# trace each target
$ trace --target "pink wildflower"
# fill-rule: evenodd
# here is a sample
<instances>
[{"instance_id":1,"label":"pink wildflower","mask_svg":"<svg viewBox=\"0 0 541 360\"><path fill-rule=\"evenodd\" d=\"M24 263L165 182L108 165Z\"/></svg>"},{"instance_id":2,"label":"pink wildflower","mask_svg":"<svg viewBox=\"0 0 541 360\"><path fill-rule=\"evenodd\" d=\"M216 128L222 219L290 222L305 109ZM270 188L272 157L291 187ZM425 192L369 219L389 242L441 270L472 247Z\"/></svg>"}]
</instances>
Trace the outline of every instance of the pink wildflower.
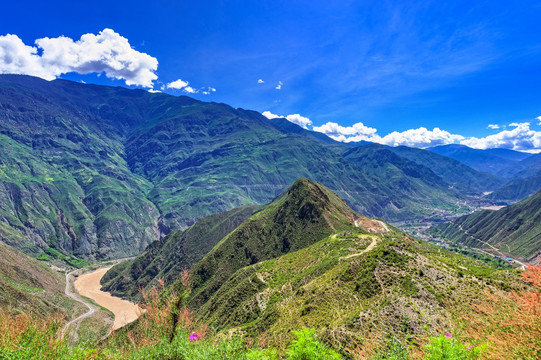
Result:
<instances>
[{"instance_id":1,"label":"pink wildflower","mask_svg":"<svg viewBox=\"0 0 541 360\"><path fill-rule=\"evenodd\" d=\"M469 345L466 349L467 350L471 350L474 346L473 345Z\"/></svg>"},{"instance_id":2,"label":"pink wildflower","mask_svg":"<svg viewBox=\"0 0 541 360\"><path fill-rule=\"evenodd\" d=\"M445 337L449 339L452 337L452 334L448 332L446 334L445 332Z\"/></svg>"},{"instance_id":3,"label":"pink wildflower","mask_svg":"<svg viewBox=\"0 0 541 360\"><path fill-rule=\"evenodd\" d=\"M193 341L197 340L199 336L198 335L198 334L194 332L195 333L192 333L189 337L189 341Z\"/></svg>"}]
</instances>

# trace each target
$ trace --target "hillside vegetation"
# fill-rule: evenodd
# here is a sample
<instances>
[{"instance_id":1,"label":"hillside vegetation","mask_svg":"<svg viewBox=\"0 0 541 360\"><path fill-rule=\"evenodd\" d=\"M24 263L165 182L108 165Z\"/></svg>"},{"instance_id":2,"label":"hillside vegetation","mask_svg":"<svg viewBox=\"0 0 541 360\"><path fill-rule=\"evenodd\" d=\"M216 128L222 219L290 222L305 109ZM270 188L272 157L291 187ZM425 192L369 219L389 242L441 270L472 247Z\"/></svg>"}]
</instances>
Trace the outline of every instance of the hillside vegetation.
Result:
<instances>
[{"instance_id":1,"label":"hillside vegetation","mask_svg":"<svg viewBox=\"0 0 541 360\"><path fill-rule=\"evenodd\" d=\"M0 309L14 313L26 313L38 316L46 316L60 313L66 318L82 310L77 303L68 298L64 295L65 281L65 275L50 268L47 264L32 258L0 242Z\"/></svg>"},{"instance_id":2,"label":"hillside vegetation","mask_svg":"<svg viewBox=\"0 0 541 360\"><path fill-rule=\"evenodd\" d=\"M206 255L221 239L232 231L261 207L257 206L243 206L229 211L208 216L200 219L185 231L175 230L163 239L153 243L140 255L134 259L125 261L111 268L102 279L103 289L117 296L138 299L140 295L140 288L147 288L157 284L158 278L167 284L171 284L180 278L183 270L192 267Z\"/></svg>"}]
</instances>

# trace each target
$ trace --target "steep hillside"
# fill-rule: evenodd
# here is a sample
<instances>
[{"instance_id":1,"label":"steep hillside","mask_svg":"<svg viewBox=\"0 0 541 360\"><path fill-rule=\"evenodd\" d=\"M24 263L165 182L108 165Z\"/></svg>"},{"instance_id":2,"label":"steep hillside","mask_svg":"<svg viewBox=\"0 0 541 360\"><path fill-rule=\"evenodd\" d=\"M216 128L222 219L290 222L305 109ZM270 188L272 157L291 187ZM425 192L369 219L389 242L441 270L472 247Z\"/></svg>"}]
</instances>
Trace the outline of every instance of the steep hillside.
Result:
<instances>
[{"instance_id":1,"label":"steep hillside","mask_svg":"<svg viewBox=\"0 0 541 360\"><path fill-rule=\"evenodd\" d=\"M193 225L184 231L176 230L172 232L162 240L154 242L137 258L123 262L111 268L101 280L105 290L110 292L114 295L133 299L138 297L140 288L146 288L155 284L158 279L162 279L167 284L171 284L180 278L183 270L188 269L201 260L219 241L237 227L261 207L258 206L243 206L229 211L208 216L200 219Z\"/></svg>"},{"instance_id":2,"label":"steep hillside","mask_svg":"<svg viewBox=\"0 0 541 360\"><path fill-rule=\"evenodd\" d=\"M108 258L135 255L174 229L185 229L201 217L249 204L265 204L289 187L298 177L306 177L322 183L344 198L357 212L394 221L437 215L443 210L454 210L461 197L439 181L410 177L402 183L386 181L396 176L395 168L384 168L376 173L370 169L373 165L350 160L342 155L354 146L336 142L321 134L305 130L283 119L268 119L257 112L231 108L224 104L202 102L183 96L178 97L137 90L82 84L63 80L47 81L26 76L0 75L0 86L0 239L28 253L36 255L49 248L87 258ZM430 194L434 200L428 203L417 194ZM431 172L422 170L422 175L432 176ZM399 159L396 164L408 163Z\"/></svg>"},{"instance_id":3,"label":"steep hillside","mask_svg":"<svg viewBox=\"0 0 541 360\"><path fill-rule=\"evenodd\" d=\"M44 316L58 312L68 314L78 310L78 304L64 295L65 281L64 274L53 270L44 263L30 257L0 242L0 307L15 312L25 312L40 316Z\"/></svg>"},{"instance_id":4,"label":"steep hillside","mask_svg":"<svg viewBox=\"0 0 541 360\"><path fill-rule=\"evenodd\" d=\"M432 151L441 155L449 157L459 161L479 171L490 173L494 175L499 175L505 168L511 168L519 162L530 156L529 154L506 149L489 149L483 150L470 148L464 145L450 144L429 148L428 150Z\"/></svg>"},{"instance_id":5,"label":"steep hillside","mask_svg":"<svg viewBox=\"0 0 541 360\"><path fill-rule=\"evenodd\" d=\"M213 295L234 272L246 266L304 248L334 233L354 228L354 222L358 215L348 207L343 200L320 184L312 182L306 179L299 179L283 194L264 209L250 218L219 242L214 249L201 260L191 271L194 291L190 302L195 307L199 307L208 302Z\"/></svg>"},{"instance_id":6,"label":"steep hillside","mask_svg":"<svg viewBox=\"0 0 541 360\"><path fill-rule=\"evenodd\" d=\"M535 175L541 171L541 154L534 154L524 159L517 163L512 166L507 167L498 173L500 176L514 179L518 179L530 177Z\"/></svg>"},{"instance_id":7,"label":"steep hillside","mask_svg":"<svg viewBox=\"0 0 541 360\"><path fill-rule=\"evenodd\" d=\"M433 234L449 240L459 242L468 246L480 248L495 253L502 253L514 257L526 259L532 258L541 252L541 191L520 202L497 211L485 210L461 217L452 222L435 226L430 230Z\"/></svg>"},{"instance_id":8,"label":"steep hillside","mask_svg":"<svg viewBox=\"0 0 541 360\"><path fill-rule=\"evenodd\" d=\"M507 203L511 203L522 200L534 194L541 189L541 170L535 174L528 177L515 179L488 195L487 198L491 199L495 201L499 201Z\"/></svg>"},{"instance_id":9,"label":"steep hillside","mask_svg":"<svg viewBox=\"0 0 541 360\"><path fill-rule=\"evenodd\" d=\"M291 341L291 331L303 327L317 328L327 342L338 348L370 342L375 338L389 336L401 339L426 333L435 334L447 331L453 318L470 307L474 301L484 300L486 291L507 288L506 274L477 261L441 250L393 231L381 234L368 234L361 230L331 236L301 250L239 269L213 294L206 304L195 309L195 313L202 321L225 331L229 329L254 336L266 334L271 345L280 346Z\"/></svg>"}]
</instances>

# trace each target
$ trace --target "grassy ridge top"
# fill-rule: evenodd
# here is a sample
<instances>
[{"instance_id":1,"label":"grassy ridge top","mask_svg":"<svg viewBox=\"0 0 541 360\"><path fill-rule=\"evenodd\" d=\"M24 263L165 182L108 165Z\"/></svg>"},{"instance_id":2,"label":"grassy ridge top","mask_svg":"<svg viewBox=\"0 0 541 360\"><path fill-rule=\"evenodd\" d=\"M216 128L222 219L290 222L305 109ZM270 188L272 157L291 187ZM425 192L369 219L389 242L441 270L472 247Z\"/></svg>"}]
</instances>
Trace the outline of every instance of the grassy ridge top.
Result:
<instances>
[{"instance_id":1,"label":"grassy ridge top","mask_svg":"<svg viewBox=\"0 0 541 360\"><path fill-rule=\"evenodd\" d=\"M343 200L320 184L312 182L306 179L298 179L289 190L246 221L227 236L192 269L193 278L194 295L191 300L193 306L198 307L204 304L221 285L237 270L260 261L273 258L308 246L335 232L347 230L354 227L354 221L357 216L355 212L351 210Z\"/></svg>"}]
</instances>

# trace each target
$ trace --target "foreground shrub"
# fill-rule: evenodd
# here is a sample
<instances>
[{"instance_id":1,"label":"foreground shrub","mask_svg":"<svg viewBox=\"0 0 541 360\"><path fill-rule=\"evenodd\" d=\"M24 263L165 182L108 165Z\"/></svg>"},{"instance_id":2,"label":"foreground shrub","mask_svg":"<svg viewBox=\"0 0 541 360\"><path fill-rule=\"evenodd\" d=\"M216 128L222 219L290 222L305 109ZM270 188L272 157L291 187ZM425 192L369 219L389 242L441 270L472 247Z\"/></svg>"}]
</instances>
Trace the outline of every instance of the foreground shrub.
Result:
<instances>
[{"instance_id":1,"label":"foreground shrub","mask_svg":"<svg viewBox=\"0 0 541 360\"><path fill-rule=\"evenodd\" d=\"M45 318L37 317L33 317L27 314L21 314L13 315L7 310L0 309L0 359L3 360L58 359L73 360L92 359L97 350L93 349L85 349L81 347L70 347L67 341L58 341L58 331L62 323L60 316L54 316Z\"/></svg>"},{"instance_id":2,"label":"foreground shrub","mask_svg":"<svg viewBox=\"0 0 541 360\"><path fill-rule=\"evenodd\" d=\"M426 359L429 360L473 360L478 359L481 351L480 347L467 346L467 347L449 333L446 334L430 338L430 343L425 346L428 353Z\"/></svg>"},{"instance_id":3,"label":"foreground shrub","mask_svg":"<svg viewBox=\"0 0 541 360\"><path fill-rule=\"evenodd\" d=\"M315 331L314 329L309 329L305 328L301 330L292 332L298 338L292 342L288 347L287 355L288 355L287 359L294 360L320 360L343 359L340 355L320 342L319 342L314 339Z\"/></svg>"}]
</instances>

